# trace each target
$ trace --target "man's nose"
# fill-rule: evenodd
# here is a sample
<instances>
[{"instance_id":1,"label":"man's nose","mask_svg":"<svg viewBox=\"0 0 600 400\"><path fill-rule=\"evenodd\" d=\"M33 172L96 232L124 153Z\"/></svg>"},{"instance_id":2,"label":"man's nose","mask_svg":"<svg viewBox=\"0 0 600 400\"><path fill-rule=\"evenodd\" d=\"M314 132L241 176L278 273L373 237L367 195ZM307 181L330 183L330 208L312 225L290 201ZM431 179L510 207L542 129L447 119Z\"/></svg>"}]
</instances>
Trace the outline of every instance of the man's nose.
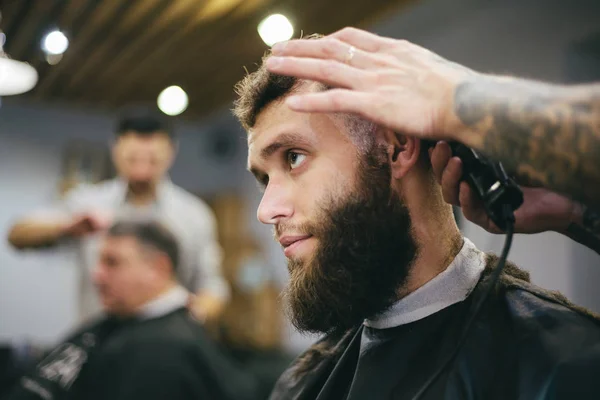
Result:
<instances>
[{"instance_id":1,"label":"man's nose","mask_svg":"<svg viewBox=\"0 0 600 400\"><path fill-rule=\"evenodd\" d=\"M148 174L152 172L155 166L151 163L146 161L137 161L130 164L130 170L135 174L141 175Z\"/></svg>"},{"instance_id":2,"label":"man's nose","mask_svg":"<svg viewBox=\"0 0 600 400\"><path fill-rule=\"evenodd\" d=\"M272 182L270 182L265 190L257 211L257 217L259 221L265 224L276 224L279 220L291 217L294 209L292 199L292 194L287 191L283 185Z\"/></svg>"}]
</instances>

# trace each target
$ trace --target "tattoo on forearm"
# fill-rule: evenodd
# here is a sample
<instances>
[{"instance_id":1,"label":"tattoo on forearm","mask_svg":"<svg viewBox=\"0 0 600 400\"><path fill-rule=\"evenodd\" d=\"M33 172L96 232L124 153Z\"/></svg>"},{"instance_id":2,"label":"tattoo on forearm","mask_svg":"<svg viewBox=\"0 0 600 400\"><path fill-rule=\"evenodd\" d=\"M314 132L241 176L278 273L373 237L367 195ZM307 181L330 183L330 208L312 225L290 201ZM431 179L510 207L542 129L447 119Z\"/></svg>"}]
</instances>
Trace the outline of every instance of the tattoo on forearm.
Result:
<instances>
[{"instance_id":1,"label":"tattoo on forearm","mask_svg":"<svg viewBox=\"0 0 600 400\"><path fill-rule=\"evenodd\" d=\"M583 206L582 219L583 227L590 232L600 237L600 213L584 205Z\"/></svg>"},{"instance_id":2,"label":"tattoo on forearm","mask_svg":"<svg viewBox=\"0 0 600 400\"><path fill-rule=\"evenodd\" d=\"M600 254L600 213L597 212L582 204L581 224L575 223L570 224L567 229L567 235L576 241L586 246Z\"/></svg>"},{"instance_id":3,"label":"tattoo on forearm","mask_svg":"<svg viewBox=\"0 0 600 400\"><path fill-rule=\"evenodd\" d=\"M504 78L477 78L460 84L455 93L455 112L465 126L479 136L478 150L503 163L506 169L515 174L519 183L546 187L569 195L575 199L595 207L600 207L600 85L590 85L586 88L570 89L551 85Z\"/></svg>"}]
</instances>

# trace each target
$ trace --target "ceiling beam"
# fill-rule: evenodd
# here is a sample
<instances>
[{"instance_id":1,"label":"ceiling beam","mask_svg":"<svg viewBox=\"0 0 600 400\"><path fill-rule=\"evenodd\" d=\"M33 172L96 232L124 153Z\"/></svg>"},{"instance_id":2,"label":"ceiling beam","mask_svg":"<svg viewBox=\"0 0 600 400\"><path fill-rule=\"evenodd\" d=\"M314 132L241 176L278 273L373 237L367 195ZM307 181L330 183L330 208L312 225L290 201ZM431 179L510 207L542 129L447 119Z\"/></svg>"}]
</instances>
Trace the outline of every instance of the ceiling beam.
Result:
<instances>
[{"instance_id":1,"label":"ceiling beam","mask_svg":"<svg viewBox=\"0 0 600 400\"><path fill-rule=\"evenodd\" d=\"M73 40L71 41L69 51L66 52L60 63L52 67L49 72L39 84L37 92L40 96L49 96L56 91L60 92L60 88L68 78L71 69L78 65L93 51L93 43L104 37L107 33L102 28L113 18L117 15L122 7L125 7L130 0L120 1L122 0L93 0L96 1L97 12L93 12L84 24L80 25L77 32L74 28L73 35Z\"/></svg>"},{"instance_id":2,"label":"ceiling beam","mask_svg":"<svg viewBox=\"0 0 600 400\"><path fill-rule=\"evenodd\" d=\"M96 46L92 54L84 60L77 70L71 77L65 88L65 92L71 92L74 88L79 87L85 90L90 76L94 76L96 80L106 69L119 52L128 52L131 44L135 42L140 34L152 27L163 14L173 0L146 0L143 2L134 2L130 1L126 1L131 5L135 3L136 7L131 7L123 14L119 24L119 28L114 27L114 33L105 37L105 39Z\"/></svg>"},{"instance_id":3,"label":"ceiling beam","mask_svg":"<svg viewBox=\"0 0 600 400\"><path fill-rule=\"evenodd\" d=\"M95 8L99 1L97 0L74 0L69 3L58 20L58 28L64 32L71 42L79 31L82 20L87 20ZM39 77L39 81L43 83L50 70L56 65L50 65L41 52L37 52L39 56L33 56L30 62L34 68L38 71ZM28 95L39 100L41 97L39 89L41 85L37 85Z\"/></svg>"},{"instance_id":4,"label":"ceiling beam","mask_svg":"<svg viewBox=\"0 0 600 400\"><path fill-rule=\"evenodd\" d=\"M186 52L180 52L177 61L164 66L160 77L155 77L150 84L136 76L137 85L132 90L150 98L155 97L161 89L173 83L174 77L180 77L178 81L187 81L187 91L204 90L210 93L216 87L226 91L231 89L237 80L221 79L219 75L243 77L244 67L253 69L254 64L259 63L263 55L269 48L259 37L256 27L262 16L261 9L246 19L228 22L249 29L248 33L232 30L230 26L225 26L217 31L220 35L212 35L201 42L193 41L195 46ZM390 0L373 0L367 4L360 2L348 2L344 0L331 0L327 2L320 2L298 5L293 9L289 3L279 3L279 9L287 8L287 15L293 15L296 28L295 38L300 36L300 28L312 29L311 26L319 26L327 31L320 33L330 33L350 23L356 24L369 13L368 9L373 7L373 1L381 3ZM214 92L206 96L209 102L213 102ZM217 39L220 46L211 46ZM305 29L304 35L314 33ZM332 14L332 9L341 10ZM205 56L210 50L210 58ZM194 101L203 101L197 97ZM202 64L201 68L194 67Z\"/></svg>"},{"instance_id":5,"label":"ceiling beam","mask_svg":"<svg viewBox=\"0 0 600 400\"><path fill-rule=\"evenodd\" d=\"M41 15L33 35L23 52L22 59L32 62L39 59L42 52L41 48L42 40L48 32L55 28L62 29L60 23L56 23L60 20L61 16L64 12L68 2L65 0L46 0L49 6L48 12Z\"/></svg>"},{"instance_id":6,"label":"ceiling beam","mask_svg":"<svg viewBox=\"0 0 600 400\"><path fill-rule=\"evenodd\" d=\"M137 82L144 81L149 75L153 69L161 69L165 68L165 61L172 62L179 62L172 56L176 53L178 57L190 52L192 47L197 45L196 41L203 43L209 40L214 43L218 43L219 39L217 32L223 31L223 26L230 26L236 15L237 8L232 8L225 14L218 17L217 20L208 21L204 20L204 8L200 8L196 13L184 26L180 26L179 29L166 36L164 40L150 52L145 55L132 69L128 70L128 79L125 84L117 88L110 96L109 100L116 101L127 94L128 90ZM191 41L189 38L195 38ZM175 47L179 44L179 48Z\"/></svg>"},{"instance_id":7,"label":"ceiling beam","mask_svg":"<svg viewBox=\"0 0 600 400\"><path fill-rule=\"evenodd\" d=\"M13 2L10 4L14 7L5 7L3 4L3 9L7 8L16 10L13 13L6 13L3 17L3 24L5 27L4 31L6 38L5 51L10 55L13 44L16 40L17 29L23 25L23 21L26 19L27 15L31 9L31 6L34 0L21 0L23 1Z\"/></svg>"},{"instance_id":8,"label":"ceiling beam","mask_svg":"<svg viewBox=\"0 0 600 400\"><path fill-rule=\"evenodd\" d=\"M41 2L35 2L26 14L21 22L13 29L11 29L11 38L7 50L9 50L12 57L19 60L24 60L23 55L30 42L35 41L39 44L39 39L36 40L35 35L38 27L44 17L45 14L49 13L54 2L52 1L45 1Z\"/></svg>"},{"instance_id":9,"label":"ceiling beam","mask_svg":"<svg viewBox=\"0 0 600 400\"><path fill-rule=\"evenodd\" d=\"M116 54L106 66L104 71L95 77L96 88L103 92L114 89L114 85L107 87L109 83L114 82L114 77L118 77L131 76L131 70L136 68L139 64L143 62L147 53L155 50L158 44L162 44L166 38L178 31L182 25L194 18L195 10L200 6L199 2L178 0L172 0L169 4L169 8L164 12L163 16L151 29L147 29L138 36L128 47L127 51ZM79 98L85 98L94 92L80 93Z\"/></svg>"}]
</instances>

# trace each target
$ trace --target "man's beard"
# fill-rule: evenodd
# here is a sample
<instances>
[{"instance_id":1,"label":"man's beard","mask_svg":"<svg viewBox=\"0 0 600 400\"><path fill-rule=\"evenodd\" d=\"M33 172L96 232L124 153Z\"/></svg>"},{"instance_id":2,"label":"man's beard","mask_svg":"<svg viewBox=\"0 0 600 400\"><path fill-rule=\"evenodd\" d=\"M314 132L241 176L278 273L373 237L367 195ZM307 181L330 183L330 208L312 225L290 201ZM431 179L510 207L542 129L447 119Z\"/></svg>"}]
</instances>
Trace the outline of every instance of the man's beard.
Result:
<instances>
[{"instance_id":1,"label":"man's beard","mask_svg":"<svg viewBox=\"0 0 600 400\"><path fill-rule=\"evenodd\" d=\"M389 163L379 159L375 149L360 162L357 184L352 194L340 201L332 199L322 206L315 225L305 225L301 227L302 233L309 233L318 240L318 246L312 258L307 261L289 259L290 282L284 293L292 324L301 331L326 333L346 330L361 323L366 318L372 317L386 310L397 300L399 291L405 283L417 250L411 231L410 215L398 195L391 189L391 175Z\"/></svg>"}]
</instances>

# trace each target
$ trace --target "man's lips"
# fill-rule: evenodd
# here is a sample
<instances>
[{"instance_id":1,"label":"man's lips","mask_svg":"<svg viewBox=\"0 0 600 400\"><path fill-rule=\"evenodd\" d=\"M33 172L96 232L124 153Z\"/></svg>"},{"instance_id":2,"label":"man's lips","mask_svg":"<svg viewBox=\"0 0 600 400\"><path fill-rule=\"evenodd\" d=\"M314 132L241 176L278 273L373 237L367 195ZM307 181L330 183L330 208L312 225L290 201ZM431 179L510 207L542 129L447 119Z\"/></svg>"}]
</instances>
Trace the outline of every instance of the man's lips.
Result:
<instances>
[{"instance_id":1,"label":"man's lips","mask_svg":"<svg viewBox=\"0 0 600 400\"><path fill-rule=\"evenodd\" d=\"M299 241L304 240L311 237L311 235L287 235L289 236L284 236L279 239L280 244L284 247L284 249Z\"/></svg>"},{"instance_id":2,"label":"man's lips","mask_svg":"<svg viewBox=\"0 0 600 400\"><path fill-rule=\"evenodd\" d=\"M299 255L298 253L301 249L304 243L313 236L311 235L286 235L288 236L283 236L278 240L283 247L284 255L288 258Z\"/></svg>"}]
</instances>

